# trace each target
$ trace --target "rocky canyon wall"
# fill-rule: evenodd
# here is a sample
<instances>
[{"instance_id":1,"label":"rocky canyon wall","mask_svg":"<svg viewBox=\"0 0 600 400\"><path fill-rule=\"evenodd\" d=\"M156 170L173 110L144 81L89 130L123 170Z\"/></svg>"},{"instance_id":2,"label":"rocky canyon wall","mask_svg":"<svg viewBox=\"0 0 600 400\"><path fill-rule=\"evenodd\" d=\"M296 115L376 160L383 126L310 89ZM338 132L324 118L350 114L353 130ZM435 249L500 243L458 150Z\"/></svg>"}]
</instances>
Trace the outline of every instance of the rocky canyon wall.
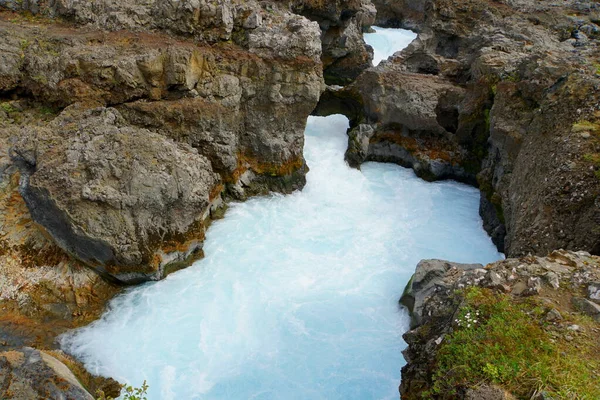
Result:
<instances>
[{"instance_id":1,"label":"rocky canyon wall","mask_svg":"<svg viewBox=\"0 0 600 400\"><path fill-rule=\"evenodd\" d=\"M590 251L596 255L600 250L600 164L598 160L600 140L600 76L598 52L599 22L598 3L590 1L501 1L472 0L460 3L447 0L397 1L377 0L378 24L415 29L420 35L408 48L388 61L366 71L345 88L330 87L324 94L316 113L344 112L353 122L347 159L353 166L367 160L390 161L414 168L418 175L430 180L452 178L479 186L482 192L481 212L486 228L499 248L509 256L532 254L542 255L559 248Z\"/></svg>"}]
</instances>

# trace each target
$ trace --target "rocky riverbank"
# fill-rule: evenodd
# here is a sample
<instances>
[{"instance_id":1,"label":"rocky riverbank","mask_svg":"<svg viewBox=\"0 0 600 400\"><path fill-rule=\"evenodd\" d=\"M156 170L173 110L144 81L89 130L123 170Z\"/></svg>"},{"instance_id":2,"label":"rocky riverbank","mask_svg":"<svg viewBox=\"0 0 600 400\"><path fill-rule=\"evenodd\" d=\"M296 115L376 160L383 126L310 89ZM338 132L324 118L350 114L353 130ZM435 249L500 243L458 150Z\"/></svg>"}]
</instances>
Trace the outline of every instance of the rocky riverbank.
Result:
<instances>
[{"instance_id":1,"label":"rocky riverbank","mask_svg":"<svg viewBox=\"0 0 600 400\"><path fill-rule=\"evenodd\" d=\"M56 335L98 318L108 300L121 290L122 285L160 279L202 256L204 233L211 220L222 215L226 202L273 191L287 193L303 187L307 170L302 153L304 127L324 88L323 69L342 79L352 79L370 64L371 55L362 41L362 29L373 21L376 12L369 1L328 3L305 1L273 2L244 1L124 2L25 2L0 0L0 270L0 341L5 370L0 397L26 398L34 392L15 392L24 371L31 367L33 376L46 367L21 360L49 358L30 348L54 349ZM75 362L57 357L74 370L91 394L107 385L93 381ZM41 386L32 389L41 398L55 389ZM87 398L74 389L67 398Z\"/></svg>"},{"instance_id":2,"label":"rocky riverbank","mask_svg":"<svg viewBox=\"0 0 600 400\"><path fill-rule=\"evenodd\" d=\"M400 388L402 399L511 399L518 398L539 399L598 398L600 392L600 258L581 252L556 251L546 257L531 256L500 261L486 266L459 264L437 260L425 260L419 264L400 301L411 311L411 330L403 336L409 346L404 352L407 364L402 371L402 384Z\"/></svg>"}]
</instances>

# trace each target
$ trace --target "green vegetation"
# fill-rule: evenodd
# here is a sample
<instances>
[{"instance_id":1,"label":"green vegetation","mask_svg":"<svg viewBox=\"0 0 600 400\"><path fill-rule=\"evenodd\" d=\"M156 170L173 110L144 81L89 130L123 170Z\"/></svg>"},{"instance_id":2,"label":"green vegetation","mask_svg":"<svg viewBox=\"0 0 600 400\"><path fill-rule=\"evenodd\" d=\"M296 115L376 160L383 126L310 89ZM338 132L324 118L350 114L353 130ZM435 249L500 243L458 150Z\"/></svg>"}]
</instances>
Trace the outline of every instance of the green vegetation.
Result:
<instances>
[{"instance_id":1,"label":"green vegetation","mask_svg":"<svg viewBox=\"0 0 600 400\"><path fill-rule=\"evenodd\" d=\"M596 176L599 180L600 178L600 153L595 153L591 154L585 154L583 157L584 160L590 163L595 167L595 171L594 172Z\"/></svg>"},{"instance_id":2,"label":"green vegetation","mask_svg":"<svg viewBox=\"0 0 600 400\"><path fill-rule=\"evenodd\" d=\"M30 45L31 43L26 39L22 39L20 42L20 47L22 51L26 50Z\"/></svg>"},{"instance_id":3,"label":"green vegetation","mask_svg":"<svg viewBox=\"0 0 600 400\"><path fill-rule=\"evenodd\" d=\"M587 132L585 131L592 133L600 133L600 125L592 122L583 120L576 123L572 126L572 130L574 133Z\"/></svg>"},{"instance_id":4,"label":"green vegetation","mask_svg":"<svg viewBox=\"0 0 600 400\"><path fill-rule=\"evenodd\" d=\"M0 103L0 107L5 113L9 114L14 113L17 111L9 102L4 102L6 103Z\"/></svg>"},{"instance_id":5,"label":"green vegetation","mask_svg":"<svg viewBox=\"0 0 600 400\"><path fill-rule=\"evenodd\" d=\"M433 389L424 396L439 395L445 398L453 398L461 388L476 386L483 383L498 385L521 398L529 399L534 393L544 391L554 398L567 399L600 399L600 381L598 377L600 370L600 345L595 338L579 333L575 339L566 340L544 317L548 310L530 298L517 302L510 295L498 294L486 289L472 288L465 293L465 301L458 311L458 316L454 322L455 331L444 339L437 356L437 371L433 379ZM597 325L590 319L569 316L588 333Z\"/></svg>"},{"instance_id":6,"label":"green vegetation","mask_svg":"<svg viewBox=\"0 0 600 400\"><path fill-rule=\"evenodd\" d=\"M41 74L37 74L39 75L35 75L30 78L34 80L34 81L43 85L47 85L48 83L47 77Z\"/></svg>"},{"instance_id":7,"label":"green vegetation","mask_svg":"<svg viewBox=\"0 0 600 400\"><path fill-rule=\"evenodd\" d=\"M124 392L121 396L123 400L147 400L147 391L149 387L146 381L144 381L141 387L137 388L137 387L128 386L124 385L122 389ZM116 400L111 397L106 397L102 391L98 391L98 400Z\"/></svg>"},{"instance_id":8,"label":"green vegetation","mask_svg":"<svg viewBox=\"0 0 600 400\"><path fill-rule=\"evenodd\" d=\"M41 50L45 51L48 54L54 57L59 57L60 55L59 51L55 45L49 42L42 40L38 40L38 44Z\"/></svg>"},{"instance_id":9,"label":"green vegetation","mask_svg":"<svg viewBox=\"0 0 600 400\"><path fill-rule=\"evenodd\" d=\"M519 73L516 71L509 73L504 76L503 79L505 81L511 82L515 83L520 81L521 79Z\"/></svg>"},{"instance_id":10,"label":"green vegetation","mask_svg":"<svg viewBox=\"0 0 600 400\"><path fill-rule=\"evenodd\" d=\"M50 107L41 105L38 109L39 113L43 116L51 116L57 114L56 110Z\"/></svg>"}]
</instances>

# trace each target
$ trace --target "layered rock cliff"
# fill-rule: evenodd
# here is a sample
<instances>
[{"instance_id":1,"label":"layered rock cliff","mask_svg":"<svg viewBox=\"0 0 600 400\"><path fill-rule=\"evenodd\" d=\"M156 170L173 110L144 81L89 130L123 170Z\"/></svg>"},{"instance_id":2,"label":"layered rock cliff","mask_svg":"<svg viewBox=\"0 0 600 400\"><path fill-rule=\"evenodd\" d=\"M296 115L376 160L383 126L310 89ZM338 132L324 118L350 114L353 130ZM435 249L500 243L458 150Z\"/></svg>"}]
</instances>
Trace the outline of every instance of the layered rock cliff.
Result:
<instances>
[{"instance_id":1,"label":"layered rock cliff","mask_svg":"<svg viewBox=\"0 0 600 400\"><path fill-rule=\"evenodd\" d=\"M18 3L37 13L32 22L20 15L5 14L0 24L4 60L0 91L20 103L4 102L5 109L28 107L27 102L55 110L59 114L52 121L16 127L10 156L21 172L21 192L35 222L68 254L120 282L133 282L163 277L168 269L184 265L200 255L205 223L224 197L239 198L272 190L288 192L303 186L305 167L302 153L305 119L315 106L322 89L321 32L317 24L274 5L262 6L255 2L168 6L164 3L55 2L51 4Z\"/></svg>"},{"instance_id":2,"label":"layered rock cliff","mask_svg":"<svg viewBox=\"0 0 600 400\"><path fill-rule=\"evenodd\" d=\"M0 300L4 311L0 319L0 340L15 353L0 355L3 368L17 379L33 351L22 346L51 347L55 335L96 318L106 300L119 291L117 284L159 279L201 256L205 227L220 214L225 201L275 191L286 193L302 187L306 170L302 152L305 120L321 98L317 113L343 112L352 120L347 159L353 167L369 160L394 162L411 167L424 179L456 179L481 187L481 215L496 244L510 256L545 255L558 248L600 253L600 111L599 5L592 1L397 0L175 1L56 0L51 2L0 0ZM451 292L462 284L485 286L495 297L506 291L519 302L522 295L543 293L556 279L570 281L571 307L557 298L556 312L593 312L598 307L582 285L595 290L588 267L598 260L583 253L556 253L547 259L524 258L462 273L463 267L442 263L433 268L445 283L427 287L428 301L414 295L416 331L410 333L403 387L405 397L435 389L432 359L445 336L461 330L452 324L457 308ZM369 69L372 56L361 35L375 20L379 25L411 28L419 33L418 40L390 61ZM575 322L554 324L562 341ZM467 398L472 387L456 385ZM480 388L504 396L502 388ZM558 262L569 270L547 269ZM445 307L432 309L436 298ZM591 324L581 334L596 332Z\"/></svg>"},{"instance_id":3,"label":"layered rock cliff","mask_svg":"<svg viewBox=\"0 0 600 400\"><path fill-rule=\"evenodd\" d=\"M1 1L0 8L0 241L0 345L11 352L2 355L1 375L16 385L25 373L43 378L38 365L20 360L45 359L43 355L22 347L53 348L56 335L97 318L108 300L121 290L119 284L159 279L201 257L205 230L211 219L220 217L227 201L274 191L287 193L303 187L307 170L302 153L305 122L324 89L323 64L337 70L332 75L352 79L369 65L371 56L362 39L362 29L375 18L371 2L340 2L333 7L310 1L185 1L181 2L133 1ZM105 383L85 384L91 394ZM23 386L33 392L55 389ZM79 393L74 398L88 398L76 388L65 390Z\"/></svg>"}]
</instances>

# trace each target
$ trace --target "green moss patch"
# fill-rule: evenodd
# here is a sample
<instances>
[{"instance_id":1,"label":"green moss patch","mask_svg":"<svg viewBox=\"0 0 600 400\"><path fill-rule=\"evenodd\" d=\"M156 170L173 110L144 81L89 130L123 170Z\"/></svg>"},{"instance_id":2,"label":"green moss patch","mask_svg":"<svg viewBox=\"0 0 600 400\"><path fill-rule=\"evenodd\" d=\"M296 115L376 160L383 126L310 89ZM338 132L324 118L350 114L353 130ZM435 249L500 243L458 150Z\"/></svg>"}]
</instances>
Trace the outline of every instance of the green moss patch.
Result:
<instances>
[{"instance_id":1,"label":"green moss patch","mask_svg":"<svg viewBox=\"0 0 600 400\"><path fill-rule=\"evenodd\" d=\"M500 386L520 398L529 399L536 393L544 392L556 399L600 399L600 344L598 340L599 326L592 320L576 314L564 312L569 317L557 324L546 321L548 309L534 298L516 299L509 295L495 293L487 289L471 288L464 293L465 301L456 314L453 333L445 337L437 354L435 374L433 378L433 387L425 396L441 398L453 398L466 388L488 383Z\"/></svg>"}]
</instances>

